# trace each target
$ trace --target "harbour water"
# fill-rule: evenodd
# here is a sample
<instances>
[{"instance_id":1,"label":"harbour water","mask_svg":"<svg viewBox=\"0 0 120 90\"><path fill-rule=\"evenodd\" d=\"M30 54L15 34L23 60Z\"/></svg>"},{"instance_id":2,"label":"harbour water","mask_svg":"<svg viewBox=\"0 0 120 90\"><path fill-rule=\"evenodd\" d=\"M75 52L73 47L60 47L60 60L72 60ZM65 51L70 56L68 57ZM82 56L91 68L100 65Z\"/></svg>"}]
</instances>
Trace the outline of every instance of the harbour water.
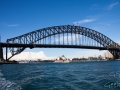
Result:
<instances>
[{"instance_id":1,"label":"harbour water","mask_svg":"<svg viewBox=\"0 0 120 90\"><path fill-rule=\"evenodd\" d=\"M47 63L32 63L14 64L6 64L0 65L0 90L120 90L120 61L94 61L90 62L72 62L68 64L62 63L51 63L53 62Z\"/></svg>"}]
</instances>

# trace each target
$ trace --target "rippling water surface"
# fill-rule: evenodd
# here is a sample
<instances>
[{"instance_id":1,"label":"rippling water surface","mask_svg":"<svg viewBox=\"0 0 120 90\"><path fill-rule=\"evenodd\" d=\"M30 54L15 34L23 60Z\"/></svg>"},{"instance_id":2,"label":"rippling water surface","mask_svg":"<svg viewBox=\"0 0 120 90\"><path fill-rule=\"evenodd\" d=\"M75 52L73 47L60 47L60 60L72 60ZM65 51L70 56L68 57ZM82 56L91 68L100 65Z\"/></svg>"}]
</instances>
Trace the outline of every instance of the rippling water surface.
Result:
<instances>
[{"instance_id":1,"label":"rippling water surface","mask_svg":"<svg viewBox=\"0 0 120 90\"><path fill-rule=\"evenodd\" d=\"M0 90L120 90L120 61L95 61L93 62L73 62L68 64L60 63L36 63L18 64L8 64L0 65Z\"/></svg>"}]
</instances>

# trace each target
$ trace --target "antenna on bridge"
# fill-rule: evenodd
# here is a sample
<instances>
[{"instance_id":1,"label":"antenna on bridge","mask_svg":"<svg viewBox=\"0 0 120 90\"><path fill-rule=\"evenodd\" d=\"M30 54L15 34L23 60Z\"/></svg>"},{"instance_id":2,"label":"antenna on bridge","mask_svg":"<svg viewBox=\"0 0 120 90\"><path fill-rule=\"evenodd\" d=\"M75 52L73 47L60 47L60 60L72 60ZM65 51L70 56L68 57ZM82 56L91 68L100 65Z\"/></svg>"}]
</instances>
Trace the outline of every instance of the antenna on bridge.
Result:
<instances>
[{"instance_id":1,"label":"antenna on bridge","mask_svg":"<svg viewBox=\"0 0 120 90\"><path fill-rule=\"evenodd\" d=\"M73 26L78 25L79 25L79 22L75 22L73 25Z\"/></svg>"}]
</instances>

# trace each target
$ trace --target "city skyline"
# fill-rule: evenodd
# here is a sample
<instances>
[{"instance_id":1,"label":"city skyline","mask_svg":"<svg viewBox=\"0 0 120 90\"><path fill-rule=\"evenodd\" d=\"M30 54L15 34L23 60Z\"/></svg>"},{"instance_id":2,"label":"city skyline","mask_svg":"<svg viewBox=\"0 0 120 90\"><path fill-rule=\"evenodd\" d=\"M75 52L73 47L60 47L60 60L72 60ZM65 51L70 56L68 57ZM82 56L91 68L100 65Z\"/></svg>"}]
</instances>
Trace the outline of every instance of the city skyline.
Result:
<instances>
[{"instance_id":1,"label":"city skyline","mask_svg":"<svg viewBox=\"0 0 120 90\"><path fill-rule=\"evenodd\" d=\"M99 32L105 35L114 41L118 43L120 43L119 34L120 32L119 27L120 19L119 15L120 15L119 9L120 7L119 0L111 0L107 1L97 0L98 1L93 0L89 1L89 0L87 2L82 0L70 0L72 1L66 0L67 1L61 0L62 1L53 0L53 2L48 0L37 0L35 1L37 2L25 0L27 1L20 0L22 1L18 1L10 0L12 1L6 0L1 0L0 7L1 16L0 23L0 34L2 42L5 42L6 40L7 39L21 35L35 30L44 28L52 26L63 25L68 25L68 24L72 25L76 25L85 27L90 28ZM97 54L95 56L102 55L107 51L103 51L87 49L58 49L52 48L54 49L46 48L48 49L42 48L32 49L32 50L27 48L24 52L20 53L23 55L17 55L12 59L23 58L32 58L36 57L43 58L51 58L56 57L60 55L64 55L71 58L76 57L80 57L84 56L86 57ZM5 55L5 51L4 49L4 53Z\"/></svg>"}]
</instances>

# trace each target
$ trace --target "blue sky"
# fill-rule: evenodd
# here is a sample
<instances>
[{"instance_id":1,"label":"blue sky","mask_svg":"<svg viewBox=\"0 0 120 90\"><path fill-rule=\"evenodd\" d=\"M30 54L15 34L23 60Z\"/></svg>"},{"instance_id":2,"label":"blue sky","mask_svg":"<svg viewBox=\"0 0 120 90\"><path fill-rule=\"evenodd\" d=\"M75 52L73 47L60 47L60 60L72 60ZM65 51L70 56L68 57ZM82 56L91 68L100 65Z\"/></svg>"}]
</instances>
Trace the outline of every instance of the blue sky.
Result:
<instances>
[{"instance_id":1,"label":"blue sky","mask_svg":"<svg viewBox=\"0 0 120 90\"><path fill-rule=\"evenodd\" d=\"M93 29L107 36L113 40L114 41L120 43L120 1L118 0L0 0L0 34L2 38L2 42L3 42L7 41L5 40L11 38L39 29L52 26L61 25L66 25L70 24L71 25L76 24L78 21L78 25ZM96 51L83 49L52 49L46 48L48 49L41 48L43 49L39 48L38 49L34 49L30 50L31 49L26 49L25 52L36 52L43 51L47 58L48 57L54 57L59 56L63 54L70 58L75 57L80 57L87 56L85 57L92 55L89 53L93 52L93 57ZM102 52L97 50L97 54L102 54Z\"/></svg>"}]
</instances>

